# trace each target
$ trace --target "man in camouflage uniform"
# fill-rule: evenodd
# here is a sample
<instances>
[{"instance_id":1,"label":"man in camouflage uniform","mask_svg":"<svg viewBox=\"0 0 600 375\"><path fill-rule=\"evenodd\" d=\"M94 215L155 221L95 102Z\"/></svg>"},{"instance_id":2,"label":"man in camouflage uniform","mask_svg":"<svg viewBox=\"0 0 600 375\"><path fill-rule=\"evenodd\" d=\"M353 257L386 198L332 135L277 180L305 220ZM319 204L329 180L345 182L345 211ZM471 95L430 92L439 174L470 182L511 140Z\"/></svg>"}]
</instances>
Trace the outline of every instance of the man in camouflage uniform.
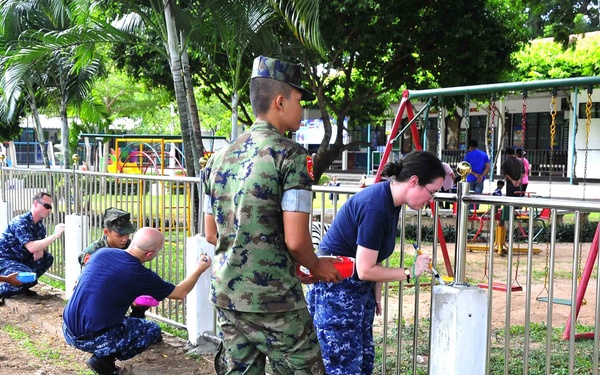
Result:
<instances>
[{"instance_id":1,"label":"man in camouflage uniform","mask_svg":"<svg viewBox=\"0 0 600 375\"><path fill-rule=\"evenodd\" d=\"M29 289L37 284L37 279L45 273L51 266L53 262L53 256L47 251L47 247L61 236L65 228L64 224L57 224L53 235L47 236L45 227L42 221L49 216L52 210L52 196L44 192L40 192L33 196L30 211L12 219L7 228L0 237L0 275L7 276L16 272L36 272L36 280L18 285L11 285L11 283L0 283L0 306L4 304L4 299L17 294L34 295L37 294Z\"/></svg>"},{"instance_id":2,"label":"man in camouflage uniform","mask_svg":"<svg viewBox=\"0 0 600 375\"><path fill-rule=\"evenodd\" d=\"M215 367L218 374L264 374L267 356L274 374L325 374L319 346L306 305L300 280L295 274L296 262L310 270L312 276L301 281L308 283L317 281L336 282L342 280L331 259L319 258L314 253L309 230L309 217L312 191L312 161L304 148L284 136L285 132L299 130L302 114L301 100L315 100L312 93L300 87L301 66L270 58L259 56L254 62L250 87L250 101L257 120L249 130L210 158L205 169L205 215L207 240L216 245L210 299L216 307L221 345L215 359Z\"/></svg>"},{"instance_id":3,"label":"man in camouflage uniform","mask_svg":"<svg viewBox=\"0 0 600 375\"><path fill-rule=\"evenodd\" d=\"M92 254L101 248L109 248L126 249L131 242L129 238L130 234L134 233L136 229L130 220L130 215L128 212L115 208L109 208L105 210L104 217L104 225L103 236L99 239L91 243L79 256L78 260L82 268L86 265Z\"/></svg>"},{"instance_id":4,"label":"man in camouflage uniform","mask_svg":"<svg viewBox=\"0 0 600 375\"><path fill-rule=\"evenodd\" d=\"M104 225L103 236L99 239L93 242L79 255L78 260L83 270L92 255L102 248L107 248L126 249L130 244L130 234L134 233L136 229L130 220L130 213L116 208L112 208L105 209L104 218ZM130 317L145 318L145 312L150 308L147 306L139 306L134 303L131 306Z\"/></svg>"}]
</instances>

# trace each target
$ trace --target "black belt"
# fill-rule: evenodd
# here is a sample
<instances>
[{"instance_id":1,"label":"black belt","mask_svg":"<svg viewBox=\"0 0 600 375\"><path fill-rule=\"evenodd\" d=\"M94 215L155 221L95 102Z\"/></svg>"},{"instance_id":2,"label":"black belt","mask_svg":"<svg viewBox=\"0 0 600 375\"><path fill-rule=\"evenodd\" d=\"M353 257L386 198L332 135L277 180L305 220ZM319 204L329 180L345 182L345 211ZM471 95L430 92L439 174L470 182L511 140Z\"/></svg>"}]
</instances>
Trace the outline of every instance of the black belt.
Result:
<instances>
[{"instance_id":1,"label":"black belt","mask_svg":"<svg viewBox=\"0 0 600 375\"><path fill-rule=\"evenodd\" d=\"M92 340L110 331L112 327L108 327L95 332L80 336L76 337L76 340Z\"/></svg>"}]
</instances>

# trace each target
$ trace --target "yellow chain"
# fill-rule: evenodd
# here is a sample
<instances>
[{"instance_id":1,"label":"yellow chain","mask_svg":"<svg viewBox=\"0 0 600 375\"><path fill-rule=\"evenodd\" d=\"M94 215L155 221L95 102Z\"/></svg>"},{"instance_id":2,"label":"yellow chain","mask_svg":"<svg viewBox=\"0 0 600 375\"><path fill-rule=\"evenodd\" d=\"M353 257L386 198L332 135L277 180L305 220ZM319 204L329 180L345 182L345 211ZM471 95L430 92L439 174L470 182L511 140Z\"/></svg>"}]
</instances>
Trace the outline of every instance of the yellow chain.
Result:
<instances>
[{"instance_id":1,"label":"yellow chain","mask_svg":"<svg viewBox=\"0 0 600 375\"><path fill-rule=\"evenodd\" d=\"M592 104L592 99L591 95L592 95L591 91L588 91L588 97L586 105L586 128L585 147L584 170L583 198L585 201L585 195L587 175L588 160L589 138L591 128Z\"/></svg>"},{"instance_id":2,"label":"yellow chain","mask_svg":"<svg viewBox=\"0 0 600 375\"><path fill-rule=\"evenodd\" d=\"M554 155L554 145L556 129L556 124L555 120L557 111L556 110L556 94L552 94L550 109L551 119L550 133L551 137L550 144L550 161L549 184L549 197L553 196L551 192L552 186L552 170ZM549 267L549 240L546 244L546 255L544 272L545 276L544 284L544 288L547 288Z\"/></svg>"},{"instance_id":3,"label":"yellow chain","mask_svg":"<svg viewBox=\"0 0 600 375\"><path fill-rule=\"evenodd\" d=\"M588 89L588 96L586 104L586 129L584 163L583 191L582 196L585 201L587 177L588 157L589 141L589 136L591 128L592 97L591 98L592 92ZM579 249L578 276L578 280L581 280L582 273L582 269L581 265L583 253L582 252L582 244L580 240ZM583 227L584 221L583 216L581 216L580 221L580 227Z\"/></svg>"},{"instance_id":4,"label":"yellow chain","mask_svg":"<svg viewBox=\"0 0 600 375\"><path fill-rule=\"evenodd\" d=\"M550 109L551 118L550 135L550 161L549 184L549 197L552 197L551 191L552 185L552 174L553 176L552 170L554 162L554 146L556 130L556 116L557 112L556 108L557 106L556 101L557 97L555 93L552 94Z\"/></svg>"}]
</instances>

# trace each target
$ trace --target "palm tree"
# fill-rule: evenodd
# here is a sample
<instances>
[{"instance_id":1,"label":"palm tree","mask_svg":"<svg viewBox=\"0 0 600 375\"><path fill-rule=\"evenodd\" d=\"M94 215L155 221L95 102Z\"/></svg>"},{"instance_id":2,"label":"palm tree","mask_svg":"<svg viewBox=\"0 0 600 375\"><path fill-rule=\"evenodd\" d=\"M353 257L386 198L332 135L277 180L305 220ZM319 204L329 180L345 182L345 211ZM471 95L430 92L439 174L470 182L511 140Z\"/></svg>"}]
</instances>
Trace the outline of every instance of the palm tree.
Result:
<instances>
[{"instance_id":1,"label":"palm tree","mask_svg":"<svg viewBox=\"0 0 600 375\"><path fill-rule=\"evenodd\" d=\"M34 114L39 142L45 144L37 113L39 107L36 102L36 97L42 96L46 99L53 99L61 118L61 139L62 157L66 168L70 160L68 114L69 107L80 108L90 91L93 80L101 71L100 60L93 57L93 51L88 51L84 54L75 46L66 45L52 50L47 45L37 48L51 40L58 34L87 19L91 8L80 4L48 1L27 1L5 0L0 2L0 24L2 31L2 41L0 45L5 55L0 61L4 73L0 85L5 95L8 106L8 116L12 113L11 109L24 93Z\"/></svg>"},{"instance_id":2,"label":"palm tree","mask_svg":"<svg viewBox=\"0 0 600 375\"><path fill-rule=\"evenodd\" d=\"M69 20L53 30L46 29L42 32L27 32L27 47L22 46L12 58L20 68L14 71L23 74L23 66L29 66L44 55L59 57L66 51L74 52L71 68L75 70L83 66L80 61L90 61L89 56L95 43L133 43L143 41L133 30L143 24L145 33L153 32L161 37L171 69L180 118L180 123L187 159L193 162L187 165L189 174L199 174L198 151L202 151L202 142L198 116L193 95L191 74L187 60L188 41L191 35L199 30L210 33L215 31L206 30L193 22L194 16L201 15L200 20L205 20L217 14L221 16L219 20L225 19L225 15L214 12L220 1L192 2L189 8L183 8L174 0L152 0L141 5L136 1L124 1L117 4L124 9L129 9L129 13L120 14L118 27L102 21L102 17L94 17L89 10L94 8L87 0L74 0L69 2L46 0L38 3L31 0L31 4L36 3L47 6L54 14ZM264 19L275 20L278 14L292 30L295 36L303 43L314 50L322 52L323 48L318 31L318 0L272 0L269 7L256 8L264 12ZM228 26L236 30L248 28L248 18L244 18L244 24L238 24L235 11L238 6L256 4L253 0L236 1L232 0L222 0L230 5L233 13L227 15L232 22ZM66 88L69 81L63 74L63 70L55 84L54 88ZM5 18L2 9L6 3L21 3L16 1L0 0L0 17ZM65 100L70 96L65 96L60 99L60 109L67 106ZM235 89L231 99L237 106ZM243 60L236 60L235 66L239 68ZM261 15L257 14L252 20L261 20ZM66 149L66 143L63 139L63 148ZM64 12L67 4L69 12ZM66 61L62 57L58 61ZM88 48L76 48L83 46Z\"/></svg>"}]
</instances>

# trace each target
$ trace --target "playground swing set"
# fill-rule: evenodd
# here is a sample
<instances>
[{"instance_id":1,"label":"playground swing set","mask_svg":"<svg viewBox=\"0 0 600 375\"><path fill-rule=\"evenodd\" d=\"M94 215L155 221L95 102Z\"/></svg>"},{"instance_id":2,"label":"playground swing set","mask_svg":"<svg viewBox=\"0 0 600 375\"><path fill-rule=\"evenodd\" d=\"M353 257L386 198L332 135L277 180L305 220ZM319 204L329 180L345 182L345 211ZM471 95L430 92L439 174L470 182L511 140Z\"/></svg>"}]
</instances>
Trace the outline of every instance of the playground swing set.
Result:
<instances>
[{"instance_id":1,"label":"playground swing set","mask_svg":"<svg viewBox=\"0 0 600 375\"><path fill-rule=\"evenodd\" d=\"M410 130L416 150L423 150L416 121L425 110L425 118L427 118L433 97L439 97L457 95L474 94L515 91L523 91L522 132L525 140L527 108L527 90L548 88L553 89L551 103L551 145L555 145L556 123L556 107L557 87L577 87L588 86L588 96L586 106L586 129L584 173L583 186L585 199L592 100L591 96L594 84L600 84L600 77L582 77L578 78L510 83L413 91L405 90L381 159L374 181L381 182L381 174L393 148L393 143L408 130ZM585 303L584 295L598 255L600 228L599 223L583 272L579 272L576 307L576 319L581 306ZM521 250L518 243L517 248L510 252L508 272L512 269L512 251L517 254L514 279L509 283L493 282L492 289L500 291L523 291L518 281L518 276L521 253L527 253L527 249ZM454 274L440 220L438 216L437 233L447 275L443 278L452 281ZM548 276L549 244L547 242L544 290L536 299L541 302L548 302L570 304L570 301L540 296L548 289ZM496 229L494 246L501 255L506 249L506 228L500 224ZM488 134L492 152L492 161L494 158L494 130L495 96L492 95L491 113ZM486 251L484 279L488 279L488 266L489 246L469 244L468 249ZM545 207L534 220L542 220L542 227L535 235L536 239L546 228L545 222L551 210ZM415 117L415 113L409 99L429 99ZM516 214L517 221L527 221L531 212ZM571 318L570 317L563 335L564 340L569 338ZM577 334L576 338L595 338L593 333ZM401 131L400 125L406 112L408 122ZM549 173L549 197L551 197L552 173ZM550 165L553 165L554 148L551 146ZM477 285L483 288L488 288L489 284L482 282ZM431 209L434 213L436 208L435 202L430 202ZM533 252L537 254L542 250L534 247ZM580 269L581 256L579 257L578 269ZM438 128L442 125L438 118ZM579 248L580 255L582 247L580 243ZM469 121L466 115L467 128ZM490 170L490 177L494 176ZM514 214L513 209L509 211Z\"/></svg>"}]
</instances>

